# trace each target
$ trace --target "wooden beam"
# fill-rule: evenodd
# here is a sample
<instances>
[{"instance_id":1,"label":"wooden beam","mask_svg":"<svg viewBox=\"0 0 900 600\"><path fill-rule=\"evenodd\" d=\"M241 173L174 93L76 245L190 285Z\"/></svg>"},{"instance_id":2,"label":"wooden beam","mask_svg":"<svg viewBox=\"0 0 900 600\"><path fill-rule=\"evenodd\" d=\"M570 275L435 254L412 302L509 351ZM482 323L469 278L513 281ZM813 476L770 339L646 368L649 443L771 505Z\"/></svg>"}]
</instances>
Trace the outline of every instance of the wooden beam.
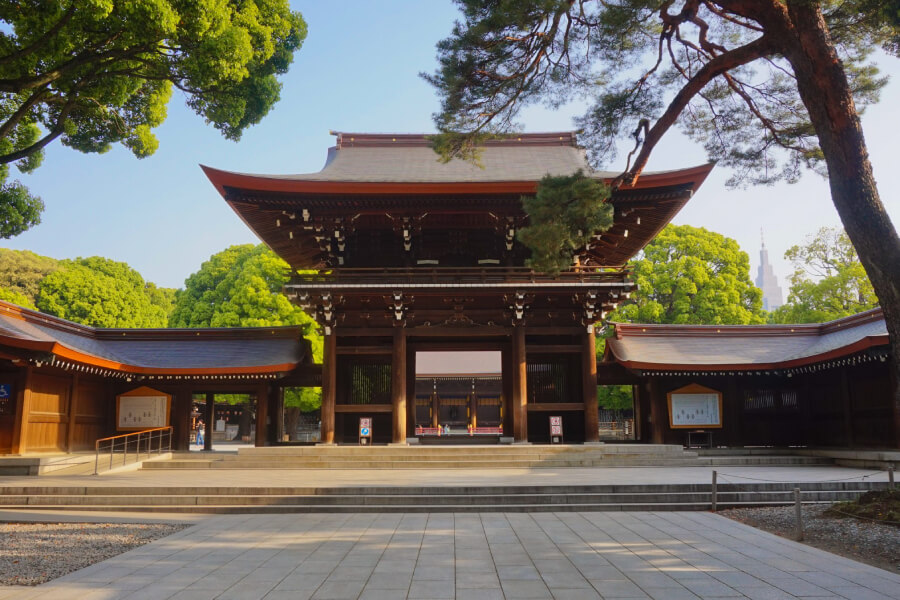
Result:
<instances>
[{"instance_id":1,"label":"wooden beam","mask_svg":"<svg viewBox=\"0 0 900 600\"><path fill-rule=\"evenodd\" d=\"M533 403L527 404L527 412L543 412L566 411L582 411L585 407L583 402L553 402L549 403Z\"/></svg>"},{"instance_id":2,"label":"wooden beam","mask_svg":"<svg viewBox=\"0 0 900 600\"><path fill-rule=\"evenodd\" d=\"M351 413L355 414L376 413L389 413L393 412L393 408L392 404L357 404L351 405L339 404L334 407L334 413Z\"/></svg>"},{"instance_id":3,"label":"wooden beam","mask_svg":"<svg viewBox=\"0 0 900 600\"><path fill-rule=\"evenodd\" d=\"M333 330L324 336L322 375L322 397L320 443L333 445L335 436L335 422L337 375L336 335Z\"/></svg>"},{"instance_id":4,"label":"wooden beam","mask_svg":"<svg viewBox=\"0 0 900 600\"><path fill-rule=\"evenodd\" d=\"M393 416L392 421L392 444L405 444L407 431L407 389L407 376L406 361L407 357L406 336L406 331L404 327L395 327L393 337L391 375L391 392Z\"/></svg>"},{"instance_id":5,"label":"wooden beam","mask_svg":"<svg viewBox=\"0 0 900 600\"><path fill-rule=\"evenodd\" d=\"M582 387L585 433L585 443L599 443L599 420L597 394L597 377L596 340L594 331L591 327L582 333Z\"/></svg>"}]
</instances>

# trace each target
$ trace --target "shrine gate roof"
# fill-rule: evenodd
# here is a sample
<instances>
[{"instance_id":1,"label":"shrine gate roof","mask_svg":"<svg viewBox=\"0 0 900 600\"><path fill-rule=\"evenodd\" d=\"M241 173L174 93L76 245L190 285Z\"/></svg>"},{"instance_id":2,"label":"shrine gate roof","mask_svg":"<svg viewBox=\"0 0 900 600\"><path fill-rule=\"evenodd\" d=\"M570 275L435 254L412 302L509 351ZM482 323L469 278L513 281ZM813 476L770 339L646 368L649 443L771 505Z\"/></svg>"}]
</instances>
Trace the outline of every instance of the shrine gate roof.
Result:
<instances>
[{"instance_id":1,"label":"shrine gate roof","mask_svg":"<svg viewBox=\"0 0 900 600\"><path fill-rule=\"evenodd\" d=\"M604 362L617 362L628 368L645 370L734 371L794 368L849 356L877 346L888 346L888 336L885 322L880 307L856 315L820 324L768 325L682 325L615 323L615 337L607 340Z\"/></svg>"}]
</instances>

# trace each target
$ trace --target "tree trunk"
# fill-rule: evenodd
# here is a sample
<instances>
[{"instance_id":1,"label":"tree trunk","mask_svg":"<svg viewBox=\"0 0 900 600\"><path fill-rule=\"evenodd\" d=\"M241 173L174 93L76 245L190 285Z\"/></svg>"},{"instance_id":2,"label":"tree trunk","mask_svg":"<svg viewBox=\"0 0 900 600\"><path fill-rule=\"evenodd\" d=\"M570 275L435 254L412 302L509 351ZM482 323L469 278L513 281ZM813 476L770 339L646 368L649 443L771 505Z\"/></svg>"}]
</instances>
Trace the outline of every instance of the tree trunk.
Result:
<instances>
[{"instance_id":1,"label":"tree trunk","mask_svg":"<svg viewBox=\"0 0 900 600\"><path fill-rule=\"evenodd\" d=\"M784 55L792 65L801 97L808 111L826 161L832 199L847 233L871 281L884 313L890 340L893 372L900 377L900 239L880 200L868 155L861 125L844 68L831 41L828 30L817 3L800 0L791 0L787 7L791 31L786 34L788 44ZM893 409L895 416L900 410L900 385L893 396Z\"/></svg>"}]
</instances>

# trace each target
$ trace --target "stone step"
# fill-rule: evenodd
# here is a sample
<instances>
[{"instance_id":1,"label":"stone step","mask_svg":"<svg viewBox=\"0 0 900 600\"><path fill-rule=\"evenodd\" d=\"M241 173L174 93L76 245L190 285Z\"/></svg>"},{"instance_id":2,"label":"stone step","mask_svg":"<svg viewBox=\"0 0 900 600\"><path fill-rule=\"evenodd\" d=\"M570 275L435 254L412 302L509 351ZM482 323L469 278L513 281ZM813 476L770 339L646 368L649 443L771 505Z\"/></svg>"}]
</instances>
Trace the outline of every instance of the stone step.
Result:
<instances>
[{"instance_id":1,"label":"stone step","mask_svg":"<svg viewBox=\"0 0 900 600\"><path fill-rule=\"evenodd\" d=\"M315 460L251 461L198 460L182 461L176 460L161 462L145 463L142 468L155 470L176 469L362 469L433 469L558 468L636 466L698 466L694 459L673 458L669 459L651 458L600 458L579 460L575 459L558 460L550 459L533 460L521 459L487 460L367 460L362 458L343 460Z\"/></svg>"},{"instance_id":2,"label":"stone step","mask_svg":"<svg viewBox=\"0 0 900 600\"><path fill-rule=\"evenodd\" d=\"M710 505L710 484L648 485L625 485L585 486L408 487L286 488L192 487L177 488L157 487L55 487L27 486L5 488L0 503L4 509L233 513L300 512L377 512L567 510L708 510ZM818 482L814 483L721 484L718 489L717 502L720 507L783 505L793 503L793 487L801 487L803 502L828 502L853 499L868 490L886 487L887 483L855 482Z\"/></svg>"}]
</instances>

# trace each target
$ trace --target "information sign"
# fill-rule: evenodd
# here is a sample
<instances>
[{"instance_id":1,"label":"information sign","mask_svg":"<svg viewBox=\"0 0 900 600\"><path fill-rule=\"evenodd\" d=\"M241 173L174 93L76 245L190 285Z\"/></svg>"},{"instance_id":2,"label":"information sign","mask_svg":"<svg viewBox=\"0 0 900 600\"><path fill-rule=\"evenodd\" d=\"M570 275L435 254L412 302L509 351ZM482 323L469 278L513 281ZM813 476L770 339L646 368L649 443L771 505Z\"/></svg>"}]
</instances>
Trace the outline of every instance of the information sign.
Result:
<instances>
[{"instance_id":1,"label":"information sign","mask_svg":"<svg viewBox=\"0 0 900 600\"><path fill-rule=\"evenodd\" d=\"M138 430L169 426L171 406L171 395L148 387L144 386L116 396L116 424L118 430Z\"/></svg>"},{"instance_id":2,"label":"information sign","mask_svg":"<svg viewBox=\"0 0 900 600\"><path fill-rule=\"evenodd\" d=\"M372 429L372 419L368 417L359 418L359 445L371 445Z\"/></svg>"},{"instance_id":3,"label":"information sign","mask_svg":"<svg viewBox=\"0 0 900 600\"><path fill-rule=\"evenodd\" d=\"M12 384L5 383L0 385L0 415L9 415L14 413L14 400Z\"/></svg>"},{"instance_id":4,"label":"information sign","mask_svg":"<svg viewBox=\"0 0 900 600\"><path fill-rule=\"evenodd\" d=\"M669 406L670 428L722 428L722 396L721 392L693 384L668 393Z\"/></svg>"},{"instance_id":5,"label":"information sign","mask_svg":"<svg viewBox=\"0 0 900 600\"><path fill-rule=\"evenodd\" d=\"M561 444L563 441L563 435L562 416L549 416L550 424L550 438L551 444Z\"/></svg>"}]
</instances>

